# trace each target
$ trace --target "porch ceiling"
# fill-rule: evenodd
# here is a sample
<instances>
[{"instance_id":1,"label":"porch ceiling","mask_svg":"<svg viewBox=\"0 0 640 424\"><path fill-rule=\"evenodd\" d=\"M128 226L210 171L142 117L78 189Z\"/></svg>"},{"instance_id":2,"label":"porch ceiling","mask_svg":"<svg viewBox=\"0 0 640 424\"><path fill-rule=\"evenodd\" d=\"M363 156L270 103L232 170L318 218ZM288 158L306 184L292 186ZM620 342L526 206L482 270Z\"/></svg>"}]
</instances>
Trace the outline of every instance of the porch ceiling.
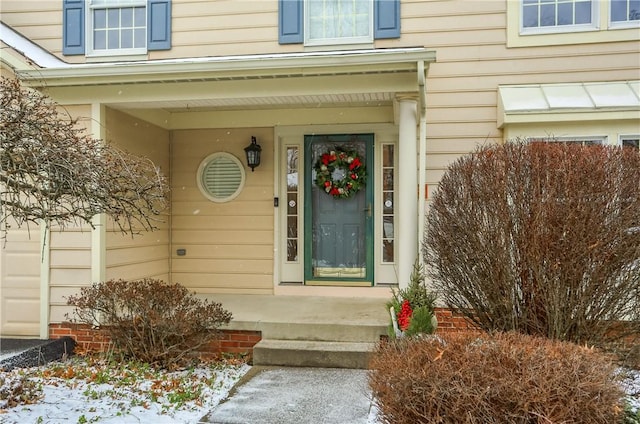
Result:
<instances>
[{"instance_id":1,"label":"porch ceiling","mask_svg":"<svg viewBox=\"0 0 640 424\"><path fill-rule=\"evenodd\" d=\"M219 110L234 110L296 107L297 106L318 108L325 107L331 107L342 104L349 104L349 106L379 106L392 104L395 93L387 92L372 92L362 93L326 94L290 96L267 96L200 99L188 99L157 101L143 101L120 103L116 102L108 105L111 107L122 110L159 109L169 113L180 113L197 111L201 112Z\"/></svg>"}]
</instances>

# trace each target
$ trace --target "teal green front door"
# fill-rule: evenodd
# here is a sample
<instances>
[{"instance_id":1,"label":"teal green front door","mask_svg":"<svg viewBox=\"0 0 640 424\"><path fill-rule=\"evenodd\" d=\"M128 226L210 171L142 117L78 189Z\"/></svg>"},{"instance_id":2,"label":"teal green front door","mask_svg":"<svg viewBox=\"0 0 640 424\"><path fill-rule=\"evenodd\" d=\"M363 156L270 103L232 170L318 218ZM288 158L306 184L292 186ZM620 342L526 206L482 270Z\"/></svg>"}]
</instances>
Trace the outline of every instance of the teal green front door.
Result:
<instances>
[{"instance_id":1,"label":"teal green front door","mask_svg":"<svg viewBox=\"0 0 640 424\"><path fill-rule=\"evenodd\" d=\"M305 135L305 176L305 283L311 285L372 285L373 281L373 143L374 139L372 134L351 134L347 135ZM365 170L358 175L358 163L362 163ZM326 163L330 166L325 169L321 166Z\"/></svg>"}]
</instances>

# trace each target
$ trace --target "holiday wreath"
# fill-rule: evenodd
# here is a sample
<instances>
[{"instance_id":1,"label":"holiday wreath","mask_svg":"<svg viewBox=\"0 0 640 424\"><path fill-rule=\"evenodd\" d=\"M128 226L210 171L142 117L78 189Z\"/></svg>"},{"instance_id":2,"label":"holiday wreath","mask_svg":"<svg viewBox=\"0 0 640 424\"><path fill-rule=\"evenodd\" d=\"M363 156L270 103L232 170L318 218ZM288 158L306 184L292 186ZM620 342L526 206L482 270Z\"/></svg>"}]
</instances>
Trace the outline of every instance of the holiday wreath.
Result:
<instances>
[{"instance_id":1,"label":"holiday wreath","mask_svg":"<svg viewBox=\"0 0 640 424\"><path fill-rule=\"evenodd\" d=\"M331 196L339 198L349 198L359 191L364 185L366 178L365 165L361 159L355 151L346 151L341 149L337 149L323 153L313 166L316 173L315 184Z\"/></svg>"}]
</instances>

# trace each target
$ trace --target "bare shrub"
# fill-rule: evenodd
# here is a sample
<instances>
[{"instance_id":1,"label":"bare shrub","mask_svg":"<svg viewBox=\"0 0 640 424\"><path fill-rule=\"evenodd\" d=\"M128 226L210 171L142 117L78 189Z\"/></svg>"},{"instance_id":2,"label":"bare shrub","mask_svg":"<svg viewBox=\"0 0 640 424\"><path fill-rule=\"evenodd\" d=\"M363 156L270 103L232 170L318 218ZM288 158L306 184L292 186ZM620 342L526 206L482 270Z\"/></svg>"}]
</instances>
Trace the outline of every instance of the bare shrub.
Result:
<instances>
[{"instance_id":1,"label":"bare shrub","mask_svg":"<svg viewBox=\"0 0 640 424\"><path fill-rule=\"evenodd\" d=\"M459 310L484 330L514 331L570 341L596 343L623 337L640 329L640 153L635 149L556 143L511 142L504 145L484 147L452 164L442 179L429 211L423 254L435 288L448 307Z\"/></svg>"},{"instance_id":2,"label":"bare shrub","mask_svg":"<svg viewBox=\"0 0 640 424\"><path fill-rule=\"evenodd\" d=\"M6 231L11 217L18 227L31 223L64 226L73 222L87 223L92 226L93 215L104 213L112 217L121 231L134 234L140 227L149 230L155 229L161 213L167 206L168 185L160 170L148 159L132 155L100 140L91 138L78 124L77 120L63 113L61 108L40 92L23 87L18 80L2 77L0 81L0 230Z\"/></svg>"},{"instance_id":3,"label":"bare shrub","mask_svg":"<svg viewBox=\"0 0 640 424\"><path fill-rule=\"evenodd\" d=\"M369 382L379 409L379 419L384 423L435 423L446 424L479 423L522 424L561 423L609 424L619 422L622 412L623 393L618 383L613 363L601 352L574 344L515 333L488 335L477 335L456 333L437 337L405 339L381 343L372 361Z\"/></svg>"},{"instance_id":4,"label":"bare shrub","mask_svg":"<svg viewBox=\"0 0 640 424\"><path fill-rule=\"evenodd\" d=\"M231 313L223 309L221 304L199 299L181 284L166 284L159 280L151 279L144 279L138 281L110 280L82 288L79 295L69 297L66 303L75 307L74 316L76 320L86 324L103 326L113 343L116 350L132 358L148 363L168 367L179 364L200 348L219 336L218 327L231 321Z\"/></svg>"}]
</instances>

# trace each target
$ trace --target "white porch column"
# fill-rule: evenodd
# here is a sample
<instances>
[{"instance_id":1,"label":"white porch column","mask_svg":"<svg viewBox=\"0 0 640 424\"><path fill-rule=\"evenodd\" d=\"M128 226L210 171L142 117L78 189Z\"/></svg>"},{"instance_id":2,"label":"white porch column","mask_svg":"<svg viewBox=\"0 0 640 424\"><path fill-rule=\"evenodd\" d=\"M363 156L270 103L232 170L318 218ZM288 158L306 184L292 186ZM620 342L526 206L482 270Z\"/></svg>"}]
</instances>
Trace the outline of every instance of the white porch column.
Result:
<instances>
[{"instance_id":1,"label":"white porch column","mask_svg":"<svg viewBox=\"0 0 640 424\"><path fill-rule=\"evenodd\" d=\"M396 255L398 267L399 288L407 287L414 263L418 254L418 224L417 220L418 204L418 191L417 161L418 157L417 138L417 97L413 95L404 95L397 98L399 110L398 116L399 128L398 181L398 209L397 220L395 224L397 251Z\"/></svg>"}]
</instances>

